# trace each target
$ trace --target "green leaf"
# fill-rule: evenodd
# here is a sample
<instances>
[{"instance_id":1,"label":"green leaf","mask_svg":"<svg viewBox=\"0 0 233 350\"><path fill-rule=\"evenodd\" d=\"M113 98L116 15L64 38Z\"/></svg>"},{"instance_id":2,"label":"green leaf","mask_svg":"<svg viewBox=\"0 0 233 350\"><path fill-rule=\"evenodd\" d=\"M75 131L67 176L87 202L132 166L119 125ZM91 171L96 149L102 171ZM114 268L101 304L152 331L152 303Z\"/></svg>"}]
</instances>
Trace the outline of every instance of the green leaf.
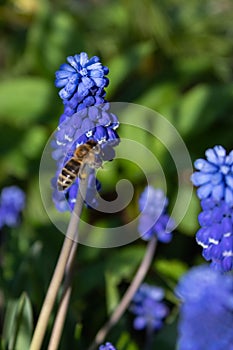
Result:
<instances>
[{"instance_id":1,"label":"green leaf","mask_svg":"<svg viewBox=\"0 0 233 350\"><path fill-rule=\"evenodd\" d=\"M159 111L162 114L162 110L166 109L168 105L171 105L175 103L179 97L178 89L177 85L172 82L164 82L162 83L157 83L150 88L147 89L144 94L141 95L140 98L135 101L137 103Z\"/></svg>"},{"instance_id":2,"label":"green leaf","mask_svg":"<svg viewBox=\"0 0 233 350\"><path fill-rule=\"evenodd\" d=\"M14 149L9 152L2 160L1 164L2 168L4 171L1 175L2 178L4 174L6 177L10 175L21 178L25 178L26 175L28 170L28 166L27 161L23 155L17 150L19 149Z\"/></svg>"},{"instance_id":3,"label":"green leaf","mask_svg":"<svg viewBox=\"0 0 233 350\"><path fill-rule=\"evenodd\" d=\"M105 275L106 285L106 289L107 307L108 313L111 314L111 312L115 309L119 302L119 294L117 286L118 284L118 279L113 275L108 272L107 271Z\"/></svg>"},{"instance_id":4,"label":"green leaf","mask_svg":"<svg viewBox=\"0 0 233 350\"><path fill-rule=\"evenodd\" d=\"M33 158L40 154L47 140L47 134L45 128L41 126L36 126L34 127L29 129L24 137L20 146L20 148L22 152L25 156L29 158Z\"/></svg>"},{"instance_id":5,"label":"green leaf","mask_svg":"<svg viewBox=\"0 0 233 350\"><path fill-rule=\"evenodd\" d=\"M179 118L178 121L177 126L180 132L184 135L195 132L199 134L208 128L210 124L217 120L217 119L221 119L228 110L232 104L233 90L233 85L231 84L225 86L221 85L214 86L206 85L202 84L195 87L190 91L184 95L184 97L181 102L180 107L177 113Z\"/></svg>"},{"instance_id":6,"label":"green leaf","mask_svg":"<svg viewBox=\"0 0 233 350\"><path fill-rule=\"evenodd\" d=\"M82 332L83 327L81 323L77 323L75 326L74 336L75 340L80 340Z\"/></svg>"},{"instance_id":7,"label":"green leaf","mask_svg":"<svg viewBox=\"0 0 233 350\"><path fill-rule=\"evenodd\" d=\"M192 236L194 235L198 228L198 222L197 218L199 213L200 213L200 203L195 193L193 192L189 206L182 220L179 224L179 230L180 230L185 234ZM187 187L183 186L183 188L180 188L181 193L182 197L180 198L185 198L185 197L190 195L190 189ZM180 217L182 217L182 213L175 213ZM182 211L182 206L180 208Z\"/></svg>"},{"instance_id":8,"label":"green leaf","mask_svg":"<svg viewBox=\"0 0 233 350\"><path fill-rule=\"evenodd\" d=\"M141 63L143 58L153 51L154 45L152 41L148 41L139 44L131 49L125 54L117 56L110 62L109 61L108 66L110 71L109 76L111 83L108 88L108 97L112 95L117 89L123 81L127 78L130 73L138 67Z\"/></svg>"},{"instance_id":9,"label":"green leaf","mask_svg":"<svg viewBox=\"0 0 233 350\"><path fill-rule=\"evenodd\" d=\"M137 350L139 349L136 344L132 339L132 338L130 334L126 332L122 332L117 342L116 347L119 350Z\"/></svg>"},{"instance_id":10,"label":"green leaf","mask_svg":"<svg viewBox=\"0 0 233 350\"><path fill-rule=\"evenodd\" d=\"M188 266L185 263L178 260L172 259L174 260L158 259L157 259L155 263L155 267L158 272L167 278L172 279L176 281L178 281L181 276L188 270Z\"/></svg>"},{"instance_id":11,"label":"green leaf","mask_svg":"<svg viewBox=\"0 0 233 350\"><path fill-rule=\"evenodd\" d=\"M27 195L27 206L25 211L25 215L27 215L30 220L30 222L34 224L36 223L40 223L40 224L49 222L49 218L47 214L46 209L43 204L41 196L40 191L39 185L37 177L33 177L31 180Z\"/></svg>"},{"instance_id":12,"label":"green leaf","mask_svg":"<svg viewBox=\"0 0 233 350\"><path fill-rule=\"evenodd\" d=\"M182 100L179 112L178 128L182 135L189 133L200 121L200 118L204 110L209 94L209 87L204 85L199 85L184 95L183 100Z\"/></svg>"},{"instance_id":13,"label":"green leaf","mask_svg":"<svg viewBox=\"0 0 233 350\"><path fill-rule=\"evenodd\" d=\"M141 261L144 255L146 250L146 246L133 246L129 247L125 247L120 249L118 249L118 251L113 253L108 259L108 263L107 268L108 273L113 276L118 283L124 278L128 279L132 279L134 273Z\"/></svg>"},{"instance_id":14,"label":"green leaf","mask_svg":"<svg viewBox=\"0 0 233 350\"><path fill-rule=\"evenodd\" d=\"M107 306L108 312L111 313L116 307L119 302L119 298L118 285L123 279L132 279L133 275L140 263L145 253L145 247L126 247L128 248L123 248L116 254L112 254L108 259L107 270L105 274L106 284Z\"/></svg>"},{"instance_id":15,"label":"green leaf","mask_svg":"<svg viewBox=\"0 0 233 350\"><path fill-rule=\"evenodd\" d=\"M4 339L3 340L1 336L0 339L0 350L7 350L6 347Z\"/></svg>"},{"instance_id":16,"label":"green leaf","mask_svg":"<svg viewBox=\"0 0 233 350\"><path fill-rule=\"evenodd\" d=\"M71 47L72 37L77 29L77 22L73 17L71 13L61 11L59 12L55 12L51 18L50 31L48 34L47 38L44 42L44 58L48 68L52 72L57 70L60 65L65 59L64 53L70 51ZM76 44L81 46L82 42L82 35L78 35Z\"/></svg>"},{"instance_id":17,"label":"green leaf","mask_svg":"<svg viewBox=\"0 0 233 350\"><path fill-rule=\"evenodd\" d=\"M33 322L32 309L30 301L26 293L23 293L18 300L11 300L8 302L3 330L3 337L8 345L8 350L16 350L29 349L30 342L32 333L32 326Z\"/></svg>"},{"instance_id":18,"label":"green leaf","mask_svg":"<svg viewBox=\"0 0 233 350\"><path fill-rule=\"evenodd\" d=\"M1 107L0 116L0 121L3 121L15 126L24 127L29 124L34 122L45 113L47 107L50 101L51 83L45 79L34 77L23 77L1 82L0 91L0 103Z\"/></svg>"}]
</instances>

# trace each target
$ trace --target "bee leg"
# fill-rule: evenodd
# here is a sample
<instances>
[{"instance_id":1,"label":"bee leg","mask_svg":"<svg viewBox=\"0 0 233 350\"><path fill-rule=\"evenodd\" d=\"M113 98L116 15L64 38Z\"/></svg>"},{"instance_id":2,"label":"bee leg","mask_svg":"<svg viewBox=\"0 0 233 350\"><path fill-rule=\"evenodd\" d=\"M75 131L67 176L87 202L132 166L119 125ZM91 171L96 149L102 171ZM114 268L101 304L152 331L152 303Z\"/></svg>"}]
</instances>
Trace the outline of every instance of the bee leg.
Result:
<instances>
[{"instance_id":1,"label":"bee leg","mask_svg":"<svg viewBox=\"0 0 233 350\"><path fill-rule=\"evenodd\" d=\"M80 166L79 175L79 179L81 180L85 180L87 177L88 171L87 166L89 165L85 164L82 164L81 168Z\"/></svg>"}]
</instances>

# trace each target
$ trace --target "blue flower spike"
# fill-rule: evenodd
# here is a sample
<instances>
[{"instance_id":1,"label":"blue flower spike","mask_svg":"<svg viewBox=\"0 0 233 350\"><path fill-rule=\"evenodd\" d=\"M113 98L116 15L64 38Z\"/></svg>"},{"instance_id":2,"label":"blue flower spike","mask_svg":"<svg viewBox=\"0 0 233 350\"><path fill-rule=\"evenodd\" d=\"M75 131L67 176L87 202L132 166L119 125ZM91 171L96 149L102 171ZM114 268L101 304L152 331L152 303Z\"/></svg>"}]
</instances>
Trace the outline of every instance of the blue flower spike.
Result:
<instances>
[{"instance_id":1,"label":"blue flower spike","mask_svg":"<svg viewBox=\"0 0 233 350\"><path fill-rule=\"evenodd\" d=\"M221 274L217 271L211 269L207 266L200 266L192 269L182 277L176 289L177 296L181 299L180 318L178 328L178 346L177 350L195 350L199 349L212 350L233 350L233 333L232 329L233 321L233 283L232 276Z\"/></svg>"},{"instance_id":2,"label":"blue flower spike","mask_svg":"<svg viewBox=\"0 0 233 350\"><path fill-rule=\"evenodd\" d=\"M110 105L105 99L105 88L109 82L107 76L109 69L101 64L99 57L95 56L89 59L87 53L81 52L82 53L67 57L67 63L62 64L56 74L56 78L55 83L56 87L61 88L59 95L63 101L64 105L64 112L60 118L58 127L51 145L53 148L52 156L57 161L57 170L55 178L52 179L53 195L53 200L57 209L60 211L73 210L75 204L79 186L79 182L78 173L76 179L70 187L66 189L62 193L58 191L57 184L57 180L64 166L73 156L76 149L80 146L90 141L95 142L101 150L99 158L98 164L113 159L115 155L114 147L118 145L119 141L119 137L116 131L119 125L118 117L111 110ZM99 182L95 177L95 172L93 168L90 175L91 179L88 183L86 203L89 207L96 207L98 204L96 198L101 186Z\"/></svg>"},{"instance_id":3,"label":"blue flower spike","mask_svg":"<svg viewBox=\"0 0 233 350\"><path fill-rule=\"evenodd\" d=\"M208 261L211 261L211 267L220 271L223 272L229 271L233 269L233 208L222 200L218 201L208 199L206 200L202 200L201 203L203 210L199 215L198 218L201 228L197 231L196 238L197 243L203 248L202 256Z\"/></svg>"},{"instance_id":4,"label":"blue flower spike","mask_svg":"<svg viewBox=\"0 0 233 350\"><path fill-rule=\"evenodd\" d=\"M164 292L163 289L155 286L151 286L145 283L140 286L140 287L134 296L130 309L135 315L134 323L134 327L136 330L149 329L153 331L159 330L163 325L164 318L168 315L169 311L168 307L164 304L163 300L164 296Z\"/></svg>"},{"instance_id":5,"label":"blue flower spike","mask_svg":"<svg viewBox=\"0 0 233 350\"><path fill-rule=\"evenodd\" d=\"M233 150L227 155L226 150L221 146L216 146L212 149L208 149L206 152L207 159L197 159L194 164L198 171L192 174L191 179L194 185L198 187L197 194L201 202L202 212L198 215L198 220L201 227L196 234L196 240L198 244L202 246L203 250L202 255L206 260L211 262L211 267L222 272L233 270L233 182Z\"/></svg>"},{"instance_id":6,"label":"blue flower spike","mask_svg":"<svg viewBox=\"0 0 233 350\"><path fill-rule=\"evenodd\" d=\"M95 56L89 59L87 53L83 52L67 58L68 63L62 64L56 74L55 86L61 89L59 94L65 105L65 110L70 116L78 110L85 108L91 105L99 104L105 102L104 98L105 94L104 88L108 85L109 81L106 76L109 72L108 68L102 65L99 58Z\"/></svg>"},{"instance_id":7,"label":"blue flower spike","mask_svg":"<svg viewBox=\"0 0 233 350\"><path fill-rule=\"evenodd\" d=\"M25 206L25 195L24 193L19 187L15 186L11 186L3 188L0 197L0 229L5 225L9 227L15 227L19 225L20 221L20 215Z\"/></svg>"},{"instance_id":8,"label":"blue flower spike","mask_svg":"<svg viewBox=\"0 0 233 350\"><path fill-rule=\"evenodd\" d=\"M166 209L168 204L168 200L161 189L155 189L151 186L147 186L141 195L139 201L139 208L141 212L138 229L141 236L146 241L150 240L153 236L157 236L157 237L160 242L167 243L171 241L172 237L172 231L174 230L175 224L174 220L166 213Z\"/></svg>"}]
</instances>

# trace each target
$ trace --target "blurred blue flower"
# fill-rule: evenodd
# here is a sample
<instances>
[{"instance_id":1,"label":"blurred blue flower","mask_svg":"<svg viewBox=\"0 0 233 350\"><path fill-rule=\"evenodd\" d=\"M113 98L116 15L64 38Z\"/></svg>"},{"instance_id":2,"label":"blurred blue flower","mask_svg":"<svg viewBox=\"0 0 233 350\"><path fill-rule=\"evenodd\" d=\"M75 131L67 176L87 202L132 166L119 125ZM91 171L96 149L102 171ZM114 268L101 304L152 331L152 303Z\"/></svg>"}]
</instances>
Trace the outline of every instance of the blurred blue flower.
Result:
<instances>
[{"instance_id":1,"label":"blurred blue flower","mask_svg":"<svg viewBox=\"0 0 233 350\"><path fill-rule=\"evenodd\" d=\"M139 224L138 229L141 236L143 240L149 240L155 235L157 236L158 240L164 243L170 242L172 238L172 231L174 230L175 224L174 220L166 213L166 209L168 204L168 200L161 189L155 189L151 186L147 186L144 191L141 195L139 201L139 208L141 212L139 219Z\"/></svg>"},{"instance_id":2,"label":"blurred blue flower","mask_svg":"<svg viewBox=\"0 0 233 350\"><path fill-rule=\"evenodd\" d=\"M119 137L116 131L119 125L118 117L110 111L110 104L104 100L105 92L104 88L108 85L108 80L105 76L108 72L108 68L101 64L98 57L93 57L89 60L87 54L83 52L79 55L71 56L67 58L68 63L61 65L60 69L56 73L56 77L55 86L62 88L59 94L63 100L65 108L52 142L53 151L52 156L57 162L57 170L55 178L52 179L53 195L53 200L57 209L61 211L72 210L75 204L79 183L79 178L66 190L62 193L57 190L57 179L62 169L67 162L73 155L75 150L81 145L90 140L96 141L100 146L101 150L100 161L105 161L112 160L115 155L114 147L119 143ZM86 202L88 206L96 207L97 203L96 199L96 195L101 186L94 176L93 171L88 186Z\"/></svg>"},{"instance_id":3,"label":"blurred blue flower","mask_svg":"<svg viewBox=\"0 0 233 350\"><path fill-rule=\"evenodd\" d=\"M99 350L116 350L116 348L109 342L108 341L105 345L101 345L99 348Z\"/></svg>"},{"instance_id":4,"label":"blurred blue flower","mask_svg":"<svg viewBox=\"0 0 233 350\"><path fill-rule=\"evenodd\" d=\"M208 149L205 153L207 160L203 159L199 159L195 161L194 165L197 171L192 174L191 179L194 185L198 187L197 194L200 199L212 198L215 200L223 200L229 204L233 204L233 150L227 156L226 150L221 146L216 146L212 149Z\"/></svg>"},{"instance_id":5,"label":"blurred blue flower","mask_svg":"<svg viewBox=\"0 0 233 350\"><path fill-rule=\"evenodd\" d=\"M23 209L24 209L25 205L25 195L23 191L19 188L16 186L9 186L11 187L7 187L3 188L0 197L0 228L1 228L5 225L10 226L8 227L13 227L17 226L20 222L20 214Z\"/></svg>"},{"instance_id":6,"label":"blurred blue flower","mask_svg":"<svg viewBox=\"0 0 233 350\"><path fill-rule=\"evenodd\" d=\"M203 250L203 254L204 258L208 261L212 261L211 266L216 269L223 272L225 271L229 271L233 269L233 207L223 201L215 201L212 199L201 200L201 204L203 211L199 215L198 219L201 226L196 235L196 239L198 244L202 246Z\"/></svg>"},{"instance_id":7,"label":"blurred blue flower","mask_svg":"<svg viewBox=\"0 0 233 350\"><path fill-rule=\"evenodd\" d=\"M164 304L163 300L164 296L164 292L162 288L157 287L149 285L145 283L140 286L140 287L134 296L130 309L136 316L134 320L134 327L136 330L147 329L154 331L159 329L163 326L163 322L164 318L168 315L169 311L168 307Z\"/></svg>"},{"instance_id":8,"label":"blurred blue flower","mask_svg":"<svg viewBox=\"0 0 233 350\"><path fill-rule=\"evenodd\" d=\"M104 98L105 94L104 88L108 85L109 80L105 77L109 72L108 68L102 65L99 58L95 56L89 59L87 54L84 52L80 52L82 53L67 57L67 63L62 64L59 69L55 74L56 78L55 83L55 87L62 88L59 93L60 96L64 102L65 107L64 114L66 116L73 115L77 110L85 108L89 106L105 102Z\"/></svg>"},{"instance_id":9,"label":"blurred blue flower","mask_svg":"<svg viewBox=\"0 0 233 350\"><path fill-rule=\"evenodd\" d=\"M180 312L180 317L178 329L179 336L178 339L178 350L233 350L233 333L232 329L233 321L233 283L232 276L223 275L218 272L213 270L206 266L200 266L190 270L187 274L182 277L176 289L176 293L182 301Z\"/></svg>"}]
</instances>

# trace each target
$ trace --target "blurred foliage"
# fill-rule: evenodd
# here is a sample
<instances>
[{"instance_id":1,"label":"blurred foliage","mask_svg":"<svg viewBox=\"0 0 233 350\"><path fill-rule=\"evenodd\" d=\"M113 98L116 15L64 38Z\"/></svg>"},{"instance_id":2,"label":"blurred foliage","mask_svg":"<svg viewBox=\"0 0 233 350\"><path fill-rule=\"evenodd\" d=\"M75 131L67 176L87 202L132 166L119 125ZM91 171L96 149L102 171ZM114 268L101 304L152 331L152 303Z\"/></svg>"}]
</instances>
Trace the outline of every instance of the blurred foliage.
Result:
<instances>
[{"instance_id":1,"label":"blurred foliage","mask_svg":"<svg viewBox=\"0 0 233 350\"><path fill-rule=\"evenodd\" d=\"M30 302L26 294L22 294L18 301L13 300L9 300L8 303L5 316L3 332L3 348L20 350L21 349L28 349L30 345L30 340L31 340L33 320L32 319L32 310Z\"/></svg>"},{"instance_id":2,"label":"blurred foliage","mask_svg":"<svg viewBox=\"0 0 233 350\"><path fill-rule=\"evenodd\" d=\"M151 108L164 115L176 127L186 144L192 159L202 157L206 148L221 144L229 150L233 148L232 132L233 88L232 61L233 45L232 36L233 6L230 0L209 0L202 2L198 0L167 0L163 1L147 0L79 0L40 0L3 0L0 4L0 72L1 76L0 93L0 165L0 187L17 184L27 192L27 207L23 215L21 228L12 230L4 228L0 233L1 272L0 289L0 313L3 349L15 340L16 333L20 335L15 349L26 349L32 329L32 318L36 320L62 243L63 237L52 224L44 211L40 196L38 183L40 158L47 140L55 129L63 107L53 83L55 72L68 55L86 51L89 56L98 55L110 71L110 84L107 90L108 101L132 102ZM85 349L118 301L129 283L145 251L145 243L139 240L128 246L104 250L82 246L78 249L77 266L73 294L60 349L74 348ZM159 245L156 259L147 277L148 282L161 285L166 289L167 300L171 303L174 316L169 319L165 327L155 338L153 346L161 350L173 350L176 339L176 307L172 290L181 274L190 266L202 261L199 248L195 244L194 235L197 227L198 202L194 195L186 216L179 226L171 243L165 246ZM138 214L137 200L146 183L143 173L129 162L117 161L106 166L108 171L102 175L104 199L114 199L115 184L119 178L129 178L135 186L135 195L131 204L112 221L116 223L126 221ZM117 346L118 350L141 350L146 337L143 332L135 332L132 327L132 316L128 312L110 333L108 339ZM173 204L176 193L175 169L167 154L156 145L151 147L165 171L170 201ZM109 219L90 210L86 214L93 223L99 224ZM190 187L189 177L191 169L187 169L183 176L184 185ZM24 322L17 328L18 318L23 318ZM12 324L14 316L17 322ZM120 130L122 136L126 131Z\"/></svg>"}]
</instances>

